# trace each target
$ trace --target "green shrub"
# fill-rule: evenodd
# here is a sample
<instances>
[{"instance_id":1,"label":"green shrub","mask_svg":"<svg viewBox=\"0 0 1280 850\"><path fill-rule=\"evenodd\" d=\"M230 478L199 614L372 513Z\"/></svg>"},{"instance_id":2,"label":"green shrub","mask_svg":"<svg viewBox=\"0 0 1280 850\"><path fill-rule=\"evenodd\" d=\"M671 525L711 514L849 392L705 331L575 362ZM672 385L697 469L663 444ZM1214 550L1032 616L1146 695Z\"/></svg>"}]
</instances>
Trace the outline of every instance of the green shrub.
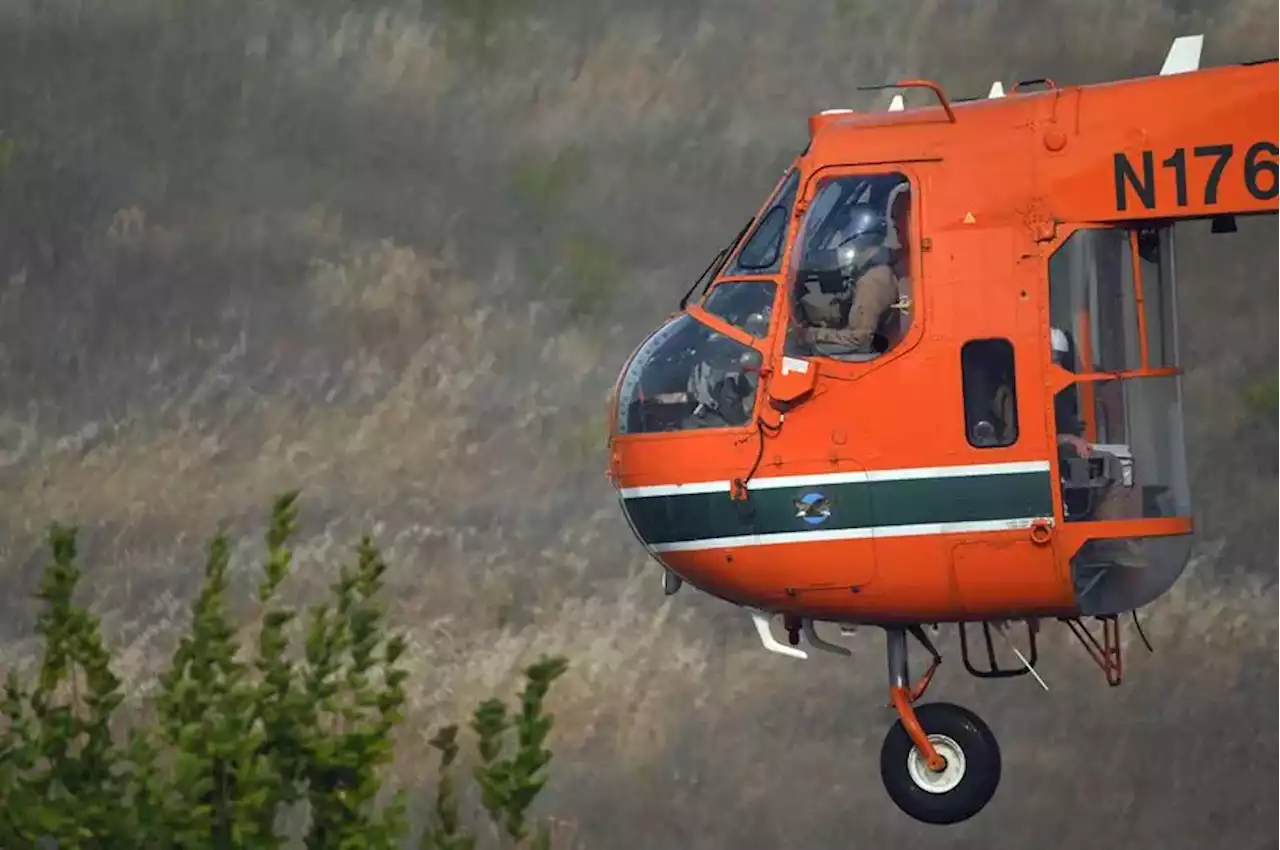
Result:
<instances>
[{"instance_id":1,"label":"green shrub","mask_svg":"<svg viewBox=\"0 0 1280 850\"><path fill-rule=\"evenodd\" d=\"M586 153L574 147L567 147L550 156L523 155L515 162L510 180L510 192L513 199L533 224L543 224L545 219L556 219L562 216L572 190L584 180Z\"/></svg>"},{"instance_id":2,"label":"green shrub","mask_svg":"<svg viewBox=\"0 0 1280 850\"><path fill-rule=\"evenodd\" d=\"M343 567L328 602L310 608L301 658L293 659L287 630L298 614L275 598L293 560L287 544L297 525L296 492L276 501L267 534L268 554L258 592L262 622L252 660L241 661L239 640L225 608L230 540L221 533L209 545L203 589L194 605L192 623L160 681L149 724L137 718L123 735L113 729L123 697L95 618L72 600L78 581L75 528L53 525L48 533L52 554L37 597L45 603L36 628L45 646L33 683L9 670L0 709L0 848L283 848L289 839L280 824L301 812L305 847L369 850L402 846L409 833L404 792L386 795L381 771L392 761L393 732L403 717L405 672L398 663L408 647L403 636L389 634L377 597L387 566L367 536L358 543L356 564ZM546 826L530 824L530 808L544 785L551 754L544 746L553 722L542 702L568 664L557 656L529 666L519 711L511 717L501 699L488 699L475 710L471 725L478 737L478 762L472 773L482 808L492 825L486 836L508 846L550 848ZM418 843L421 848L474 848L484 836L462 822L453 773L459 751L457 726L446 726L430 742L442 755L435 805ZM514 754L505 755L511 729L515 739Z\"/></svg>"},{"instance_id":3,"label":"green shrub","mask_svg":"<svg viewBox=\"0 0 1280 850\"><path fill-rule=\"evenodd\" d=\"M1257 378L1244 382L1240 391L1241 400L1247 416L1254 421L1265 421L1275 425L1277 421L1277 411L1280 406L1280 385L1275 374L1262 378Z\"/></svg>"},{"instance_id":4,"label":"green shrub","mask_svg":"<svg viewBox=\"0 0 1280 850\"><path fill-rule=\"evenodd\" d=\"M473 61L482 67L492 67L500 56L499 39L503 31L519 19L525 5L524 0L443 0L440 7L444 13L443 23L446 48L455 58Z\"/></svg>"}]
</instances>

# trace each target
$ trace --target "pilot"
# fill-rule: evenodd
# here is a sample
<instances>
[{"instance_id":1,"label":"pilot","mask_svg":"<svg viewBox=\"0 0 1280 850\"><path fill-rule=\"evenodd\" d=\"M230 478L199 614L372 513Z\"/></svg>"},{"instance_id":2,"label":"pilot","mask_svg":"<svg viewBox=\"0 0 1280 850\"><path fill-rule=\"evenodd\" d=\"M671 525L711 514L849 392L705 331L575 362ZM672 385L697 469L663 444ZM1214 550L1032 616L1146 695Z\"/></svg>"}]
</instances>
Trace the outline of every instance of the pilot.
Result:
<instances>
[{"instance_id":1,"label":"pilot","mask_svg":"<svg viewBox=\"0 0 1280 850\"><path fill-rule=\"evenodd\" d=\"M1016 401L1012 388L1015 378L1003 359L991 357L985 367L995 388L990 394L990 403L976 411L976 422L969 440L976 446L987 447L1011 446L1017 439Z\"/></svg>"},{"instance_id":2,"label":"pilot","mask_svg":"<svg viewBox=\"0 0 1280 850\"><path fill-rule=\"evenodd\" d=\"M686 386L687 396L694 405L684 424L684 428L696 428L704 424L738 426L745 425L750 419L755 396L755 386L750 369L752 352L747 351L736 357L731 351L714 351L714 340L705 355L691 370Z\"/></svg>"},{"instance_id":3,"label":"pilot","mask_svg":"<svg viewBox=\"0 0 1280 850\"><path fill-rule=\"evenodd\" d=\"M842 278L849 288L845 293L826 295L810 284L806 293L800 300L802 311L816 327L802 328L799 333L800 341L810 346L816 343L833 344L847 348L853 353L868 353L885 350L887 342L884 332L890 308L898 300L898 279L893 269L894 253L885 243L888 229L884 214L873 206L861 204L851 208L843 233L843 240L836 251Z\"/></svg>"},{"instance_id":4,"label":"pilot","mask_svg":"<svg viewBox=\"0 0 1280 850\"><path fill-rule=\"evenodd\" d=\"M1092 448L1084 436L1084 422L1079 418L1078 399L1078 386L1073 386L1058 393L1054 400L1057 441L1059 447L1068 447L1081 457L1089 457L1092 453ZM1054 363L1069 372L1076 372L1066 333L1057 327L1051 327L1051 348Z\"/></svg>"},{"instance_id":5,"label":"pilot","mask_svg":"<svg viewBox=\"0 0 1280 850\"><path fill-rule=\"evenodd\" d=\"M913 287L910 246L910 183L904 178L889 192L887 202L889 229L888 247L893 250L894 261L892 267L897 279L898 300L903 309L886 322L887 347L890 348L906 335L910 326L910 314L908 310Z\"/></svg>"},{"instance_id":6,"label":"pilot","mask_svg":"<svg viewBox=\"0 0 1280 850\"><path fill-rule=\"evenodd\" d=\"M1084 435L1085 427L1079 415L1078 398L1078 384L1059 392L1055 398L1055 419L1059 451L1073 452L1080 457L1091 457L1094 453L1093 447ZM1140 518L1144 514L1131 503L1142 492L1139 471L1135 466L1132 484L1128 489L1114 480L1101 489L1093 520L1102 521ZM1092 541L1090 547L1094 558L1114 563L1120 567L1139 568L1148 566L1145 556L1132 539L1100 539ZM1067 334L1057 327L1051 327L1051 343L1054 363L1073 373L1075 368Z\"/></svg>"},{"instance_id":7,"label":"pilot","mask_svg":"<svg viewBox=\"0 0 1280 850\"><path fill-rule=\"evenodd\" d=\"M759 338L765 337L768 333L770 321L770 311L767 307L765 310L760 310L752 312L742 321L741 326L743 330L754 337Z\"/></svg>"}]
</instances>

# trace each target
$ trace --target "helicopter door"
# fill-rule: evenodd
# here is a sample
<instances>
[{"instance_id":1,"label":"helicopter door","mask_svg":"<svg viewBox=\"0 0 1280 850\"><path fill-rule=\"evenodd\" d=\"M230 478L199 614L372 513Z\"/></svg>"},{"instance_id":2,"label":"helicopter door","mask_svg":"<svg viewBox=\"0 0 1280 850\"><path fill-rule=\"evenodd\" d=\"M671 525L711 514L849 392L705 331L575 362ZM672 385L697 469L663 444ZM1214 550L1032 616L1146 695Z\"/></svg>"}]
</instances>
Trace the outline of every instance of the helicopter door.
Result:
<instances>
[{"instance_id":1,"label":"helicopter door","mask_svg":"<svg viewBox=\"0 0 1280 850\"><path fill-rule=\"evenodd\" d=\"M950 491L956 518L951 558L958 603L971 615L984 615L996 610L1018 609L1026 600L1054 598L1060 585L1053 547L1053 483L1049 459L1028 459L1021 437L1027 426L1019 410L1018 374L1035 373L1034 354L1017 350L1009 338L991 336L971 339L961 343L959 361L965 433L968 450L965 466L947 468L950 476L933 484L940 498Z\"/></svg>"},{"instance_id":2,"label":"helicopter door","mask_svg":"<svg viewBox=\"0 0 1280 850\"><path fill-rule=\"evenodd\" d=\"M1172 586L1186 565L1191 547L1192 514L1184 441L1171 226L1081 227L1068 234L1049 259L1051 345L1054 358L1054 417L1057 435L1063 535L1076 547L1071 563L1078 605L1084 613L1098 616L1120 613L1143 606Z\"/></svg>"}]
</instances>

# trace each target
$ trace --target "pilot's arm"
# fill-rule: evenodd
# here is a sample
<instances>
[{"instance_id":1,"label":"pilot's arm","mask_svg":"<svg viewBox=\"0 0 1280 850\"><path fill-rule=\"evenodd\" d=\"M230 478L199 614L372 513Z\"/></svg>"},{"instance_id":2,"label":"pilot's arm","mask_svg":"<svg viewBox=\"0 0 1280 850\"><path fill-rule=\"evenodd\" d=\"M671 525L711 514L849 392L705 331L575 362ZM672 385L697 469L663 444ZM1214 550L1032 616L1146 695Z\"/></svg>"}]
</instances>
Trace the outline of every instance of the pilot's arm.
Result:
<instances>
[{"instance_id":1,"label":"pilot's arm","mask_svg":"<svg viewBox=\"0 0 1280 850\"><path fill-rule=\"evenodd\" d=\"M1092 455L1092 447L1084 437L1084 422L1079 418L1078 402L1079 385L1074 385L1060 392L1055 399L1055 420L1058 446L1066 445L1072 447L1082 458Z\"/></svg>"},{"instance_id":2,"label":"pilot's arm","mask_svg":"<svg viewBox=\"0 0 1280 850\"><path fill-rule=\"evenodd\" d=\"M897 299L897 280L891 268L886 265L878 265L869 269L858 279L846 328L816 328L808 330L805 335L806 341L847 346L859 351L870 351L874 334L890 307Z\"/></svg>"}]
</instances>

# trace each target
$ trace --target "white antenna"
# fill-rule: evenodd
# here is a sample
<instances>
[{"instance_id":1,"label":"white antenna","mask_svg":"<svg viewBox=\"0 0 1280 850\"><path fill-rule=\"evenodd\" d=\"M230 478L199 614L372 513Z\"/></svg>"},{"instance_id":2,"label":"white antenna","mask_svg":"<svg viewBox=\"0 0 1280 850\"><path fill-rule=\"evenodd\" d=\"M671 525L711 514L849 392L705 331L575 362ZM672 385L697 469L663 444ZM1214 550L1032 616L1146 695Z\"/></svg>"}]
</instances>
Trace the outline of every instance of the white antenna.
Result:
<instances>
[{"instance_id":1,"label":"white antenna","mask_svg":"<svg viewBox=\"0 0 1280 850\"><path fill-rule=\"evenodd\" d=\"M1169 75L1194 71L1199 69L1204 36L1200 35L1183 36L1175 39L1167 55L1160 72L1161 75Z\"/></svg>"},{"instance_id":2,"label":"white antenna","mask_svg":"<svg viewBox=\"0 0 1280 850\"><path fill-rule=\"evenodd\" d=\"M1000 98L1005 97L1005 91L1001 81L997 80L992 85L988 95L988 99Z\"/></svg>"},{"instance_id":3,"label":"white antenna","mask_svg":"<svg viewBox=\"0 0 1280 850\"><path fill-rule=\"evenodd\" d=\"M902 94L895 94L888 108L888 111L903 111L905 107L904 99Z\"/></svg>"}]
</instances>

